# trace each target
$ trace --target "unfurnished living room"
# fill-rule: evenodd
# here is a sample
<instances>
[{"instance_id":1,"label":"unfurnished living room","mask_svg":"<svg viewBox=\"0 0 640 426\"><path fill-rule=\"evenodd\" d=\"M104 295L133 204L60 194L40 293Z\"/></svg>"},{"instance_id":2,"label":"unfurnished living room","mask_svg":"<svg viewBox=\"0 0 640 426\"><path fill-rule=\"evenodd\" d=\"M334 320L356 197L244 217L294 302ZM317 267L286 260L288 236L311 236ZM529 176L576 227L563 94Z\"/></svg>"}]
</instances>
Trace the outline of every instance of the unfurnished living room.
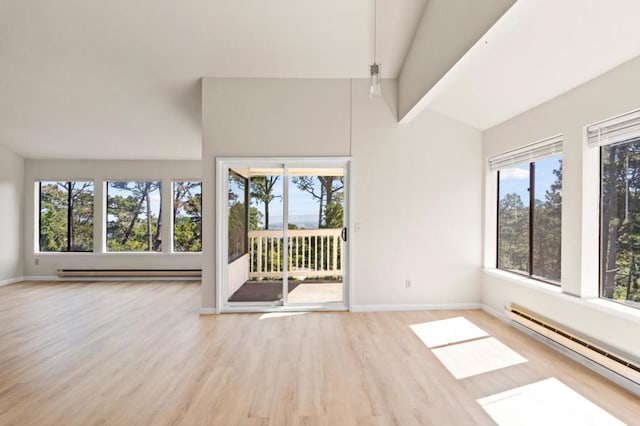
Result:
<instances>
[{"instance_id":1,"label":"unfurnished living room","mask_svg":"<svg viewBox=\"0 0 640 426\"><path fill-rule=\"evenodd\" d=\"M640 425L640 29L638 0L261 0L160 1L0 0L0 299L0 425Z\"/></svg>"}]
</instances>

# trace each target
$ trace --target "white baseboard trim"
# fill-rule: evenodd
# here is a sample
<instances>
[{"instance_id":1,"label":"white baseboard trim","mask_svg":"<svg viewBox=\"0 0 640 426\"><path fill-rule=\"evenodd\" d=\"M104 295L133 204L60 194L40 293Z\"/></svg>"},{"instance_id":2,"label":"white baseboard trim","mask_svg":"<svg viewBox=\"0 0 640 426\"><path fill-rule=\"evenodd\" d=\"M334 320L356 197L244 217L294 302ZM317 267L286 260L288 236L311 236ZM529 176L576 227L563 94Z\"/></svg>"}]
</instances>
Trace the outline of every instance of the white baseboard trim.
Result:
<instances>
[{"instance_id":1,"label":"white baseboard trim","mask_svg":"<svg viewBox=\"0 0 640 426\"><path fill-rule=\"evenodd\" d=\"M198 282L202 280L198 277L152 277L154 278L146 277L69 277L61 278L56 275L52 276L27 276L23 277L23 281L58 281L71 282L75 281L82 282L102 282L125 281L191 281Z\"/></svg>"},{"instance_id":2,"label":"white baseboard trim","mask_svg":"<svg viewBox=\"0 0 640 426\"><path fill-rule=\"evenodd\" d=\"M24 277L16 277L12 278L3 280L0 280L0 286L4 286L12 284L19 282L24 281Z\"/></svg>"},{"instance_id":3,"label":"white baseboard trim","mask_svg":"<svg viewBox=\"0 0 640 426\"><path fill-rule=\"evenodd\" d=\"M431 310L466 310L481 309L481 303L451 303L449 304L404 304L382 305L353 305L351 309L352 312L370 312L393 311L408 311Z\"/></svg>"},{"instance_id":4,"label":"white baseboard trim","mask_svg":"<svg viewBox=\"0 0 640 426\"><path fill-rule=\"evenodd\" d=\"M61 281L61 279L55 275L51 276L24 276L24 281Z\"/></svg>"},{"instance_id":5,"label":"white baseboard trim","mask_svg":"<svg viewBox=\"0 0 640 426\"><path fill-rule=\"evenodd\" d=\"M200 312L199 310L200 315L212 315L217 314L216 308L200 308Z\"/></svg>"}]
</instances>

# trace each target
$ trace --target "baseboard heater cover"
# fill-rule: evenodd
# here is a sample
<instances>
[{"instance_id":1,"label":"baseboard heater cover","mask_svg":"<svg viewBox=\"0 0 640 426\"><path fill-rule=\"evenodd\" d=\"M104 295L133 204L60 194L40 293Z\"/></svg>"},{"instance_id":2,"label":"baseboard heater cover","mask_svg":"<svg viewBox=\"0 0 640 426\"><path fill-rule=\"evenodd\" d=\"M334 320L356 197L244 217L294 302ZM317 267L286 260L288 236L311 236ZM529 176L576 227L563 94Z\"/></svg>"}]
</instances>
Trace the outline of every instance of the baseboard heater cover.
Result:
<instances>
[{"instance_id":1,"label":"baseboard heater cover","mask_svg":"<svg viewBox=\"0 0 640 426\"><path fill-rule=\"evenodd\" d=\"M567 328L555 324L551 321L545 318L512 303L507 312L509 318L513 321L521 325L534 332L539 334L564 347L635 383L640 386L640 364L629 357L619 354L605 348L606 346L591 342Z\"/></svg>"},{"instance_id":2,"label":"baseboard heater cover","mask_svg":"<svg viewBox=\"0 0 640 426\"><path fill-rule=\"evenodd\" d=\"M201 277L201 269L183 269L179 270L173 269L93 269L89 270L77 269L59 269L57 272L58 277L62 278L81 277L151 277Z\"/></svg>"}]
</instances>

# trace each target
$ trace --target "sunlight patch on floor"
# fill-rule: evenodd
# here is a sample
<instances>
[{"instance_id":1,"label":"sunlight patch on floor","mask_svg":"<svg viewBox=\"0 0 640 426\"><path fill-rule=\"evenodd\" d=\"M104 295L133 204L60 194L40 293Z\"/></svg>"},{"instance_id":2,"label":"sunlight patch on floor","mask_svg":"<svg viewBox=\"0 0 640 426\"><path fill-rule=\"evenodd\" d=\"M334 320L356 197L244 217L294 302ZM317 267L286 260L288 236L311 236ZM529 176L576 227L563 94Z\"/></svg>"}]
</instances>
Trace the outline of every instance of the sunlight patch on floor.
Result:
<instances>
[{"instance_id":1,"label":"sunlight patch on floor","mask_svg":"<svg viewBox=\"0 0 640 426\"><path fill-rule=\"evenodd\" d=\"M490 337L442 347L431 350L440 361L451 373L456 379L461 379L527 362L526 359L493 337Z\"/></svg>"},{"instance_id":2,"label":"sunlight patch on floor","mask_svg":"<svg viewBox=\"0 0 640 426\"><path fill-rule=\"evenodd\" d=\"M566 425L586 426L623 425L623 423L575 391L553 377L545 380L513 389L484 398L477 401L498 425Z\"/></svg>"},{"instance_id":3,"label":"sunlight patch on floor","mask_svg":"<svg viewBox=\"0 0 640 426\"><path fill-rule=\"evenodd\" d=\"M410 325L412 330L428 348L434 348L440 346L456 343L489 336L486 332L462 316L452 318Z\"/></svg>"},{"instance_id":4,"label":"sunlight patch on floor","mask_svg":"<svg viewBox=\"0 0 640 426\"><path fill-rule=\"evenodd\" d=\"M266 313L260 316L258 320L269 319L287 317L307 314L309 312L272 312L270 313Z\"/></svg>"}]
</instances>

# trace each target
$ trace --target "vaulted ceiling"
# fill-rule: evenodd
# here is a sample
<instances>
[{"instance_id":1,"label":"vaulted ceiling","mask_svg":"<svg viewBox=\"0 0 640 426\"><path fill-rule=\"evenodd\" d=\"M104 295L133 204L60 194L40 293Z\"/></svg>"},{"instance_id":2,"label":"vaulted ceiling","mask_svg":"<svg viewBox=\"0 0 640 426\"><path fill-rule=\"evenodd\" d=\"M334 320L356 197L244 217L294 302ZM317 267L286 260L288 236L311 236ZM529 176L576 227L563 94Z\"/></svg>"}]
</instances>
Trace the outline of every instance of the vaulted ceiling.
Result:
<instances>
[{"instance_id":1,"label":"vaulted ceiling","mask_svg":"<svg viewBox=\"0 0 640 426\"><path fill-rule=\"evenodd\" d=\"M0 144L28 158L197 159L201 156L200 78L204 76L234 77L365 78L372 58L373 0L180 0L114 0L99 2L83 0L0 0ZM519 0L457 64L422 100L421 104L481 129L494 125L592 78L640 54L640 27L634 21L640 12L638 0L565 0L558 2ZM383 64L384 77L398 77L416 31L431 0L378 0L378 62Z\"/></svg>"},{"instance_id":2,"label":"vaulted ceiling","mask_svg":"<svg viewBox=\"0 0 640 426\"><path fill-rule=\"evenodd\" d=\"M367 77L372 52L373 4L372 0L134 0L89 1L85 0L2 0L0 6L0 144L24 156L34 158L136 158L197 159L201 154L200 105L200 78L204 76L241 77L342 78ZM421 15L425 0L380 0L378 7L378 60L384 63L385 77L396 77Z\"/></svg>"}]
</instances>

